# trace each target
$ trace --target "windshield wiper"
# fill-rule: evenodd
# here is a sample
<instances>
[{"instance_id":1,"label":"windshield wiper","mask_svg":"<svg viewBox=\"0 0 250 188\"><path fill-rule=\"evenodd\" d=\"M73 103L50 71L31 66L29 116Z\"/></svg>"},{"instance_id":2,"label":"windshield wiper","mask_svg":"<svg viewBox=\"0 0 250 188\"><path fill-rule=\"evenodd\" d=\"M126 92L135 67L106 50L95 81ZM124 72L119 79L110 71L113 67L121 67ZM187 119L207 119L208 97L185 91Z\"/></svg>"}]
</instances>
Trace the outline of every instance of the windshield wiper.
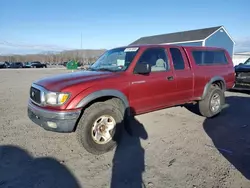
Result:
<instances>
[{"instance_id":1,"label":"windshield wiper","mask_svg":"<svg viewBox=\"0 0 250 188\"><path fill-rule=\"evenodd\" d=\"M117 72L121 70L117 70L106 68L94 68L90 67L86 70L95 71L104 71L113 72Z\"/></svg>"},{"instance_id":2,"label":"windshield wiper","mask_svg":"<svg viewBox=\"0 0 250 188\"><path fill-rule=\"evenodd\" d=\"M97 70L90 67L88 68L87 69L87 70L91 71L95 71Z\"/></svg>"},{"instance_id":3,"label":"windshield wiper","mask_svg":"<svg viewBox=\"0 0 250 188\"><path fill-rule=\"evenodd\" d=\"M115 71L107 68L100 68L96 70L99 71L107 71L111 72Z\"/></svg>"},{"instance_id":4,"label":"windshield wiper","mask_svg":"<svg viewBox=\"0 0 250 188\"><path fill-rule=\"evenodd\" d=\"M93 69L91 70L98 71L104 71L113 72L117 72L119 70L115 70L106 68L96 68L98 69Z\"/></svg>"}]
</instances>

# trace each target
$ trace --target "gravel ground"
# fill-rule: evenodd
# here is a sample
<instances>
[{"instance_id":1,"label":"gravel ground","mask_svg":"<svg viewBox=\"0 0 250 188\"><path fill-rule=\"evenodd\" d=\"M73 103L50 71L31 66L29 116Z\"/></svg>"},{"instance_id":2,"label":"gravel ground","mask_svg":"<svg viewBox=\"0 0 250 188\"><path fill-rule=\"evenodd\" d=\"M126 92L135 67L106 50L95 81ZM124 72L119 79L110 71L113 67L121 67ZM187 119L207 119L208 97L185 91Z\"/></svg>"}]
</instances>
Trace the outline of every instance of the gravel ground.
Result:
<instances>
[{"instance_id":1,"label":"gravel ground","mask_svg":"<svg viewBox=\"0 0 250 188\"><path fill-rule=\"evenodd\" d=\"M75 133L68 134L48 132L32 123L26 115L29 87L34 80L47 76L68 71L61 69L35 69L31 70L0 70L0 130L0 188L28 188L32 187L41 188L72 188L77 187L90 188L95 187L99 188L106 187L118 188L129 187L140 187L143 183L145 187L166 188L176 188L180 187L191 188L212 187L233 188L250 188L250 126L249 121L250 113L250 99L248 94L230 92L226 93L229 106L217 117L209 120L202 117L184 107L176 107L137 116L134 123L142 126L134 126L136 134L132 137L124 134L123 142L113 151L100 156L94 156L86 152L78 143L75 137Z\"/></svg>"}]
</instances>

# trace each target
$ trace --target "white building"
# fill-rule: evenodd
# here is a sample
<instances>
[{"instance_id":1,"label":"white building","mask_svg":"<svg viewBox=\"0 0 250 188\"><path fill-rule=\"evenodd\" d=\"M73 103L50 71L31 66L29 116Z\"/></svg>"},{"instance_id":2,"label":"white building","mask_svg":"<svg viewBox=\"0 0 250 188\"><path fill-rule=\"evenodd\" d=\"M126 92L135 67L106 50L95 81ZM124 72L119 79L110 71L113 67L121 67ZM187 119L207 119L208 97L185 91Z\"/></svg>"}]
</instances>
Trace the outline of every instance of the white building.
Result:
<instances>
[{"instance_id":1,"label":"white building","mask_svg":"<svg viewBox=\"0 0 250 188\"><path fill-rule=\"evenodd\" d=\"M238 65L240 63L244 63L249 57L250 59L250 52L242 52L240 53L235 53L233 56L233 61L234 65Z\"/></svg>"}]
</instances>

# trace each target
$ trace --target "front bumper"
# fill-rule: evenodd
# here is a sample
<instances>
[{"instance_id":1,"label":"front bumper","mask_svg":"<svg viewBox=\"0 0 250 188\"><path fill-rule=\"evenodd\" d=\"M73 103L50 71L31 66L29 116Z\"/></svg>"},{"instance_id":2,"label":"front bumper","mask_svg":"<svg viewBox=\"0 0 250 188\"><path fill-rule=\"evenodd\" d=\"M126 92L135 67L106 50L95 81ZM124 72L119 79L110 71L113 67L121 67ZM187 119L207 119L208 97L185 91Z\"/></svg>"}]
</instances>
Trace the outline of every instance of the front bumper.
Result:
<instances>
[{"instance_id":1,"label":"front bumper","mask_svg":"<svg viewBox=\"0 0 250 188\"><path fill-rule=\"evenodd\" d=\"M30 102L29 101L28 108L28 117L36 124L40 126L46 130L57 132L73 132L76 124L81 112L80 110L72 111L59 111L47 110L39 107Z\"/></svg>"},{"instance_id":2,"label":"front bumper","mask_svg":"<svg viewBox=\"0 0 250 188\"><path fill-rule=\"evenodd\" d=\"M249 91L250 89L250 84L240 83L236 83L232 89L235 90L242 90Z\"/></svg>"},{"instance_id":3,"label":"front bumper","mask_svg":"<svg viewBox=\"0 0 250 188\"><path fill-rule=\"evenodd\" d=\"M232 89L239 90L250 90L250 80L248 79L249 80L243 79L238 78L237 80L236 78L236 81Z\"/></svg>"}]
</instances>

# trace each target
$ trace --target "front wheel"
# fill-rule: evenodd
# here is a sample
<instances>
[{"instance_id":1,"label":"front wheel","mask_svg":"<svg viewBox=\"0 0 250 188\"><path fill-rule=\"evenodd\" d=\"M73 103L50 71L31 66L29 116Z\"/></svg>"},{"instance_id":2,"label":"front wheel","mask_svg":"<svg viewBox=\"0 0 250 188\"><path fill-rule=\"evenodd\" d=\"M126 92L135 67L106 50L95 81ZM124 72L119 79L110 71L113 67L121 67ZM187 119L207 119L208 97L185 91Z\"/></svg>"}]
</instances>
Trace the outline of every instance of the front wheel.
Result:
<instances>
[{"instance_id":1,"label":"front wheel","mask_svg":"<svg viewBox=\"0 0 250 188\"><path fill-rule=\"evenodd\" d=\"M221 88L220 88L216 85L212 85L209 90L205 98L201 101L199 101L199 110L200 112L203 116L208 118L213 117L217 115L221 112L222 108L225 103L225 97L224 93Z\"/></svg>"},{"instance_id":2,"label":"front wheel","mask_svg":"<svg viewBox=\"0 0 250 188\"><path fill-rule=\"evenodd\" d=\"M111 150L115 147L117 142L121 135L121 131L123 127L123 115L118 108L108 103L102 102L97 102L92 105L85 110L78 124L76 131L77 136L78 140L83 147L89 152L93 154L98 155L105 153Z\"/></svg>"}]
</instances>

